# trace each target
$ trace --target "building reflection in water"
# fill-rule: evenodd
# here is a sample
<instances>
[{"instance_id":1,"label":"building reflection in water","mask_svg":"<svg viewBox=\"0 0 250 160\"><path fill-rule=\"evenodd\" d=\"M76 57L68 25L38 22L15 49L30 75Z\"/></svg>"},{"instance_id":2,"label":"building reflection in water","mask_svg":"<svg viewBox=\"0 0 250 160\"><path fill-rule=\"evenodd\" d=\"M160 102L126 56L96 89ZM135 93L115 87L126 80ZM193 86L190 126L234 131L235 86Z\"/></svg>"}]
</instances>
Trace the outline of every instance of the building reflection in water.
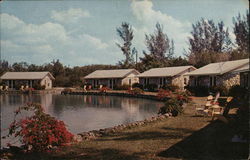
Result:
<instances>
[{"instance_id":1,"label":"building reflection in water","mask_svg":"<svg viewBox=\"0 0 250 160\"><path fill-rule=\"evenodd\" d=\"M130 98L113 96L75 95L66 95L50 94L24 95L18 94L20 95L0 95L1 102L2 120L2 124L1 129L8 127L14 117L14 110L28 102L33 102L40 103L44 107L44 111L59 119L64 121L70 130L75 133L103 128L111 127L120 124L124 124L145 119L149 117L153 116L157 114L158 110L163 104L163 103L151 100L135 98Z\"/></svg>"}]
</instances>

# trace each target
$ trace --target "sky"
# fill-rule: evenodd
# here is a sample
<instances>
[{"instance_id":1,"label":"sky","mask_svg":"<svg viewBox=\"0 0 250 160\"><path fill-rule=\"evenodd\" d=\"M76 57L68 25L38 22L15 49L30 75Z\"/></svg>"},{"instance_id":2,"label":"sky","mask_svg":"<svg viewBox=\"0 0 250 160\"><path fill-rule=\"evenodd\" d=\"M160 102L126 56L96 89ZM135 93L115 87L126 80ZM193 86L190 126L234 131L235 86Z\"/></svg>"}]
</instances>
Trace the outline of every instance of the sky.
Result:
<instances>
[{"instance_id":1,"label":"sky","mask_svg":"<svg viewBox=\"0 0 250 160\"><path fill-rule=\"evenodd\" d=\"M154 33L157 21L163 26L164 32L168 35L169 39L173 39L175 43L175 56L183 56L184 50L188 50L188 38L192 29L192 24L203 18L208 19L212 19L216 22L223 21L225 26L229 28L230 36L234 42L234 39L232 18L240 13L245 14L248 7L248 0L164 0L156 0L152 1L146 0L84 0L80 1L4 1L0 2L0 26L1 56L2 60L6 60L10 63L26 61L29 64L35 64L40 65L51 62L58 59L65 65L70 66L81 66L93 64L116 64L125 57L115 43L123 43L116 32L116 28L121 26L122 22L127 22L132 26L134 33L133 45L138 51L139 57L142 56L142 50L148 51L145 45L145 34L150 34Z\"/></svg>"}]
</instances>

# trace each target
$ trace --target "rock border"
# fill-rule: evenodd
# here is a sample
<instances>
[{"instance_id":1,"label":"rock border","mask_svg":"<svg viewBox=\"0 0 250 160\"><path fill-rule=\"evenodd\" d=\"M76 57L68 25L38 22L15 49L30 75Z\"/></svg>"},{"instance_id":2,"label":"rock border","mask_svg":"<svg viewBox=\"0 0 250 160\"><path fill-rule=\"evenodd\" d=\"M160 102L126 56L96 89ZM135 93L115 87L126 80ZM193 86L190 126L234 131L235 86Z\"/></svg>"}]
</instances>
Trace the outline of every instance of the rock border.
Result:
<instances>
[{"instance_id":1,"label":"rock border","mask_svg":"<svg viewBox=\"0 0 250 160\"><path fill-rule=\"evenodd\" d=\"M149 124L150 123L155 122L159 120L163 120L168 118L172 116L171 113L167 113L163 115L159 115L151 117L141 121L132 122L127 124L123 124L117 125L113 127L96 130L94 130L86 132L78 133L78 134L74 136L74 140L78 142L82 142L83 141L96 139L101 137L110 135L123 131L123 130L132 128Z\"/></svg>"}]
</instances>

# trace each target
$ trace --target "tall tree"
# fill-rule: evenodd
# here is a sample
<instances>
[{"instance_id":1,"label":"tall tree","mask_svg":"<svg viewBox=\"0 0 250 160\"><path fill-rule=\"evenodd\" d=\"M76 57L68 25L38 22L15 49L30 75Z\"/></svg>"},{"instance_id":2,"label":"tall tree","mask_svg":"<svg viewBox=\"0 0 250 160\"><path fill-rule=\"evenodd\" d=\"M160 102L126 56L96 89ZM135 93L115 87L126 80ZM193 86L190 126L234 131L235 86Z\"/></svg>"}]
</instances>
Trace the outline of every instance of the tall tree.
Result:
<instances>
[{"instance_id":1,"label":"tall tree","mask_svg":"<svg viewBox=\"0 0 250 160\"><path fill-rule=\"evenodd\" d=\"M229 37L229 35L228 28L225 27L223 21L220 21L217 25L212 21L214 20L206 20L202 18L202 19L195 24L192 25L191 37L189 37L189 51L187 54L190 63L196 66L196 67L200 67L209 63L223 60L227 60L229 58L229 54L232 50L232 43Z\"/></svg>"},{"instance_id":2,"label":"tall tree","mask_svg":"<svg viewBox=\"0 0 250 160\"><path fill-rule=\"evenodd\" d=\"M250 41L250 34L249 30L250 24L249 10L247 10L246 13L246 15L241 16L239 13L237 17L233 17L234 31L234 35L235 33L236 39L237 49L233 52L232 57L232 59L248 58L250 51L250 45L249 47Z\"/></svg>"},{"instance_id":3,"label":"tall tree","mask_svg":"<svg viewBox=\"0 0 250 160\"><path fill-rule=\"evenodd\" d=\"M156 30L154 34L146 35L145 36L145 43L149 52L148 54L144 51L143 50L144 57L140 58L141 62L144 66L145 70L156 67L163 67L169 65L168 62L169 59L173 56L174 50L174 43L172 39L171 44L171 49L170 46L170 41L167 35L163 32L163 28L158 22L156 25Z\"/></svg>"},{"instance_id":4,"label":"tall tree","mask_svg":"<svg viewBox=\"0 0 250 160\"><path fill-rule=\"evenodd\" d=\"M121 50L122 51L124 56L125 56L125 60L120 61L118 64L123 68L128 68L133 67L135 62L134 59L134 54L136 53L136 49L134 48L131 49L133 37L134 37L132 27L127 22L123 22L121 26L116 29L117 31L117 33L123 41L123 44L118 44L117 42L117 45Z\"/></svg>"}]
</instances>

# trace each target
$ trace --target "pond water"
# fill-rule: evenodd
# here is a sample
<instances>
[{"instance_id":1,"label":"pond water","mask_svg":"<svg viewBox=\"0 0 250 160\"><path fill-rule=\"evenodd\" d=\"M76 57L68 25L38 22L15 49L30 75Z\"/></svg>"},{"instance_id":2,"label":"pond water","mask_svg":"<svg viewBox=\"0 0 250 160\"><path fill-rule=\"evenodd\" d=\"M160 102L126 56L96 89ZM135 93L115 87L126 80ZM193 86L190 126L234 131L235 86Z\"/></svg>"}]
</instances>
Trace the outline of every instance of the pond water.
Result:
<instances>
[{"instance_id":1,"label":"pond water","mask_svg":"<svg viewBox=\"0 0 250 160\"><path fill-rule=\"evenodd\" d=\"M145 119L156 115L159 109L164 103L146 99L109 96L79 95L70 95L48 94L35 94L31 95L13 94L6 95L0 95L1 111L1 131L2 137L8 133L6 129L14 119L14 111L20 106L22 106L29 102L34 102L42 104L46 112L55 117L59 119L64 121L68 128L72 133L76 133L110 127L120 124L124 124ZM2 139L1 146L4 146L7 141L6 139Z\"/></svg>"}]
</instances>

